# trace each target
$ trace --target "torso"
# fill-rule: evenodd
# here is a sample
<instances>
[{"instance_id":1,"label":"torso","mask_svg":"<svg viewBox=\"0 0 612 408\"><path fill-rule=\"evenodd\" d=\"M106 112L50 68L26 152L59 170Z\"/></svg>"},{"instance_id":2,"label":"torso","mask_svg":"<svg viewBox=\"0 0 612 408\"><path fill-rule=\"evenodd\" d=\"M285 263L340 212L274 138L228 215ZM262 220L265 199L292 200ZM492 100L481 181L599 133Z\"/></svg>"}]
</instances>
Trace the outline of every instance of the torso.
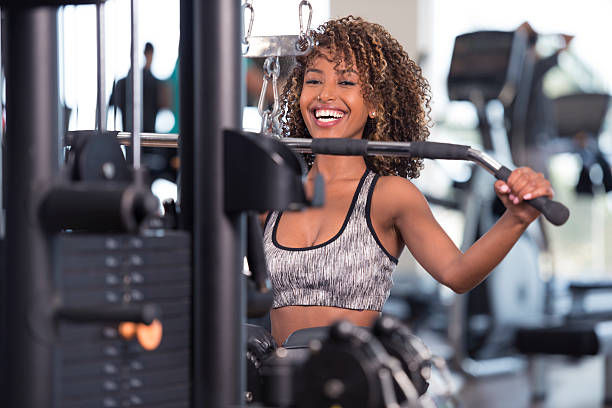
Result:
<instances>
[{"instance_id":1,"label":"torso","mask_svg":"<svg viewBox=\"0 0 612 408\"><path fill-rule=\"evenodd\" d=\"M338 235L342 228L362 177L353 179L349 179L326 184L326 205L321 208L313 208L298 212L285 212L278 221L275 233L276 242L282 247L301 249L324 245ZM308 327L327 326L340 319L346 319L357 325L368 326L381 314L378 310L359 310L331 306L311 305L313 306L287 305L271 310L272 334L280 345L290 334L296 330ZM392 219L381 215L374 209L385 205L373 194L371 205L374 210L370 211L372 227L382 246L390 250L389 258L398 257L403 247L393 226Z\"/></svg>"},{"instance_id":2,"label":"torso","mask_svg":"<svg viewBox=\"0 0 612 408\"><path fill-rule=\"evenodd\" d=\"M347 320L356 325L361 326L371 326L375 320L380 314L380 312L371 310L354 310L335 307L323 306L286 306L280 308L272 309L270 313L272 335L280 346L289 336L289 335L297 330L310 327L330 326L335 322L339 320Z\"/></svg>"}]
</instances>

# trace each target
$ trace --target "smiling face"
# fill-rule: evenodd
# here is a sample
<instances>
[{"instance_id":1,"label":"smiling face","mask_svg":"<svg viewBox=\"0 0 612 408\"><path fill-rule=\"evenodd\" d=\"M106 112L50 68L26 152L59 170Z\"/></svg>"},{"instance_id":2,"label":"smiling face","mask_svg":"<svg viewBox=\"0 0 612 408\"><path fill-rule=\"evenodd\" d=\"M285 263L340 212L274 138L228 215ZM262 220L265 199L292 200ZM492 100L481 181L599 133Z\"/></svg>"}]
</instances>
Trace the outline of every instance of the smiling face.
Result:
<instances>
[{"instance_id":1,"label":"smiling face","mask_svg":"<svg viewBox=\"0 0 612 408\"><path fill-rule=\"evenodd\" d=\"M324 53L316 58L307 66L304 74L302 90L299 100L300 110L306 126L312 138L350 138L361 139L368 116L371 109L364 99L361 88L361 80L354 64L352 68L347 70L344 63L338 66Z\"/></svg>"}]
</instances>

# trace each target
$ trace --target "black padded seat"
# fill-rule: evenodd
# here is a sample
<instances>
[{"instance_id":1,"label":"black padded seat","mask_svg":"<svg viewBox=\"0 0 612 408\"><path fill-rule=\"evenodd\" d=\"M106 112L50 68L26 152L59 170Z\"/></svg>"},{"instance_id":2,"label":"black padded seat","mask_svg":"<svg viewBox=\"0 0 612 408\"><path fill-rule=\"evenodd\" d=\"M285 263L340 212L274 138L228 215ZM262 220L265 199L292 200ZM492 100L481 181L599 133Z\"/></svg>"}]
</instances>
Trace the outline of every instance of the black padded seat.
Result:
<instances>
[{"instance_id":1,"label":"black padded seat","mask_svg":"<svg viewBox=\"0 0 612 408\"><path fill-rule=\"evenodd\" d=\"M300 329L294 332L287 338L283 344L283 347L288 349L295 348L308 348L310 341L315 340L322 341L327 338L329 332L330 326L320 326L318 327L312 327L308 328Z\"/></svg>"},{"instance_id":2,"label":"black padded seat","mask_svg":"<svg viewBox=\"0 0 612 408\"><path fill-rule=\"evenodd\" d=\"M550 327L522 328L517 331L515 345L520 352L527 354L553 354L573 356L578 357L587 355L612 354L612 321L576 321L569 323Z\"/></svg>"}]
</instances>

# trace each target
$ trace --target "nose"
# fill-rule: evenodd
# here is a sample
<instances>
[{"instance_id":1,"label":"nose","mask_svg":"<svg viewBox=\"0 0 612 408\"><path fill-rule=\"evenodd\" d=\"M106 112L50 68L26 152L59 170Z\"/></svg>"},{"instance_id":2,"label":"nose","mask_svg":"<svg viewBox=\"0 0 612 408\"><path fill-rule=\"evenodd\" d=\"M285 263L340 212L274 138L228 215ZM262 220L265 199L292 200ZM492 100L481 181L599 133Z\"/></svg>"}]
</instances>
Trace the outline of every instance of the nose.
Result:
<instances>
[{"instance_id":1,"label":"nose","mask_svg":"<svg viewBox=\"0 0 612 408\"><path fill-rule=\"evenodd\" d=\"M335 99L336 97L336 84L332 81L325 81L322 85L318 96L318 100L322 102L328 102Z\"/></svg>"}]
</instances>

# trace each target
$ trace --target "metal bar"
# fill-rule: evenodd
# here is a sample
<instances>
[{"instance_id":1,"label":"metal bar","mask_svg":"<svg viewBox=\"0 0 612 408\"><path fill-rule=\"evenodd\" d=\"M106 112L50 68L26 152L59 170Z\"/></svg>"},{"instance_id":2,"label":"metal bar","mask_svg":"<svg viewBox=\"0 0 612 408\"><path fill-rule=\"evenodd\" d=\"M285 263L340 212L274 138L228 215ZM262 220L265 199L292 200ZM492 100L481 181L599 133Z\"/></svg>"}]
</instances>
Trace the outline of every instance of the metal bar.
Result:
<instances>
[{"instance_id":1,"label":"metal bar","mask_svg":"<svg viewBox=\"0 0 612 408\"><path fill-rule=\"evenodd\" d=\"M147 133L140 133L141 146L150 147L158 147L177 148L178 142L178 134L169 134ZM131 132L118 132L117 137L119 143L126 146L130 146L132 141L132 136Z\"/></svg>"},{"instance_id":2,"label":"metal bar","mask_svg":"<svg viewBox=\"0 0 612 408\"><path fill-rule=\"evenodd\" d=\"M194 229L194 209L195 205L194 196L195 185L194 178L194 76L193 70L194 66L194 15L193 11L194 7L193 0L180 0L180 30L178 67L179 71L179 90L180 102L179 123L181 136L178 140L178 154L180 165L180 176L177 184L177 201L181 209L178 219L178 227L193 233Z\"/></svg>"},{"instance_id":3,"label":"metal bar","mask_svg":"<svg viewBox=\"0 0 612 408\"><path fill-rule=\"evenodd\" d=\"M106 131L106 96L105 73L105 29L104 4L101 0L96 5L96 16L97 38L97 103L98 107L97 112L97 129L101 132Z\"/></svg>"},{"instance_id":4,"label":"metal bar","mask_svg":"<svg viewBox=\"0 0 612 408\"><path fill-rule=\"evenodd\" d=\"M412 156L410 150L411 146L411 142L384 142L368 141L367 155L390 155L408 157ZM177 148L179 134L145 133L141 133L141 140L142 146ZM312 153L311 149L312 139L302 138L280 138L279 141L298 153ZM131 136L130 132L119 132L117 136L118 141L123 145L130 145Z\"/></svg>"},{"instance_id":5,"label":"metal bar","mask_svg":"<svg viewBox=\"0 0 612 408\"><path fill-rule=\"evenodd\" d=\"M412 142L391 142L369 141L367 145L367 155L389 155L405 157L411 157L414 155L411 151ZM179 135L175 134L141 133L142 146L148 146L176 148ZM475 149L471 148L468 151L470 161L477 163L486 170L493 174L503 166L490 156L485 153ZM312 153L311 149L312 139L302 138L280 138L279 141L298 153ZM129 132L118 132L117 139L122 145L130 145L131 135Z\"/></svg>"},{"instance_id":6,"label":"metal bar","mask_svg":"<svg viewBox=\"0 0 612 408\"><path fill-rule=\"evenodd\" d=\"M60 113L57 9L49 7L22 8L10 7L2 10L7 22L6 88L7 108L6 168L7 172L7 191L10 195L6 210L6 257L2 260L6 274L6 298L0 299L7 314L4 336L3 369L6 373L2 406L10 408L43 408L53 406L55 398L53 387L57 378L53 368L54 352L52 339L55 330L50 312L54 303L53 278L54 252L50 237L43 232L37 219L39 200L59 172Z\"/></svg>"},{"instance_id":7,"label":"metal bar","mask_svg":"<svg viewBox=\"0 0 612 408\"><path fill-rule=\"evenodd\" d=\"M192 67L194 78L194 148L192 152L194 161L194 352L194 407L223 408L243 405L246 377L246 368L243 356L245 344L242 333L242 322L245 316L243 281L241 272L244 254L244 216L240 214L226 214L224 203L225 186L223 129L241 129L241 104L240 1L212 0L205 2L194 0L193 19L194 63Z\"/></svg>"},{"instance_id":8,"label":"metal bar","mask_svg":"<svg viewBox=\"0 0 612 408\"><path fill-rule=\"evenodd\" d=\"M180 31L178 65L179 73L179 88L180 105L179 119L181 138L177 135L178 147L178 155L180 163L180 176L177 181L177 202L181 209L177 222L179 228L190 232L193 238L195 225L194 220L195 203L194 198L195 183L194 179L194 82L194 0L180 0ZM197 273L196 268L195 239L191 239L192 301L191 317L192 321L190 365L191 373L191 407L204 407L204 399L198 385L202 383L201 347L198 343L201 330L201 314L208 312L202 309L196 284L202 278L196 278Z\"/></svg>"},{"instance_id":9,"label":"metal bar","mask_svg":"<svg viewBox=\"0 0 612 408\"><path fill-rule=\"evenodd\" d=\"M5 178L6 172L4 167L5 165L5 148L4 131L3 126L0 126L0 239L3 239L5 234L5 192L4 190L6 185ZM3 43L3 37L5 28L2 22L1 14L0 14L0 95L4 95L5 72L4 65L4 47L1 46ZM0 112L4 112L4 103L0 97ZM3 321L0 311L0 325ZM4 383L2 377L0 374L0 383ZM0 273L2 273L2 268L0 265Z\"/></svg>"},{"instance_id":10,"label":"metal bar","mask_svg":"<svg viewBox=\"0 0 612 408\"><path fill-rule=\"evenodd\" d=\"M490 156L482 152L471 148L468 150L468 154L471 161L476 163L493 175L495 175L498 170L500 170L503 166L498 162Z\"/></svg>"},{"instance_id":11,"label":"metal bar","mask_svg":"<svg viewBox=\"0 0 612 408\"><path fill-rule=\"evenodd\" d=\"M368 142L368 154L374 155L387 154L392 154L398 156L410 156L409 152L405 150L410 148L410 143L406 142ZM178 134L141 133L141 142L142 146L176 148L178 143L179 138ZM296 152L301 153L311 153L310 145L313 139L287 138L277 139L286 145ZM119 132L117 136L119 143L128 146L131 142L131 132Z\"/></svg>"},{"instance_id":12,"label":"metal bar","mask_svg":"<svg viewBox=\"0 0 612 408\"><path fill-rule=\"evenodd\" d=\"M407 142L384 142L368 141L367 148L367 155L389 155L409 157L412 156L410 149L411 149L411 143ZM302 138L282 138L278 140L286 145L296 152L301 153L311 153L312 151L311 147L312 139Z\"/></svg>"},{"instance_id":13,"label":"metal bar","mask_svg":"<svg viewBox=\"0 0 612 408\"><path fill-rule=\"evenodd\" d=\"M301 56L309 54L313 49L312 39L309 39L308 46L303 50L300 49L300 37L296 35L283 35L279 36L271 36L249 37L248 40L248 50L242 55L245 57L252 58L256 58L276 56Z\"/></svg>"},{"instance_id":14,"label":"metal bar","mask_svg":"<svg viewBox=\"0 0 612 408\"><path fill-rule=\"evenodd\" d=\"M141 105L142 99L142 82L138 56L139 55L138 44L138 19L136 15L138 8L138 0L131 0L131 60L132 82L131 92L132 102L132 140L133 168L138 171L141 166L141 143L140 136L142 117Z\"/></svg>"}]
</instances>

